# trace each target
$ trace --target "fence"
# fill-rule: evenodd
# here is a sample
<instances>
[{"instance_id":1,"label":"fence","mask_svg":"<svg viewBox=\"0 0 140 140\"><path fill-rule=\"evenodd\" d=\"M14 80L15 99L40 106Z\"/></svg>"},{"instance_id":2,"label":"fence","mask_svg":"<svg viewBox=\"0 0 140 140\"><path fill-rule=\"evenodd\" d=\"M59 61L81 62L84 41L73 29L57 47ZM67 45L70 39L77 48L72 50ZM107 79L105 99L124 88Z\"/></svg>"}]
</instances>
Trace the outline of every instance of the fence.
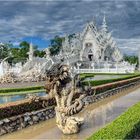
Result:
<instances>
[{"instance_id":1,"label":"fence","mask_svg":"<svg viewBox=\"0 0 140 140\"><path fill-rule=\"evenodd\" d=\"M129 68L131 69L121 68L116 68L118 69L114 68L102 68L100 69L75 69L74 71L77 73L134 73L134 69L133 69Z\"/></svg>"}]
</instances>

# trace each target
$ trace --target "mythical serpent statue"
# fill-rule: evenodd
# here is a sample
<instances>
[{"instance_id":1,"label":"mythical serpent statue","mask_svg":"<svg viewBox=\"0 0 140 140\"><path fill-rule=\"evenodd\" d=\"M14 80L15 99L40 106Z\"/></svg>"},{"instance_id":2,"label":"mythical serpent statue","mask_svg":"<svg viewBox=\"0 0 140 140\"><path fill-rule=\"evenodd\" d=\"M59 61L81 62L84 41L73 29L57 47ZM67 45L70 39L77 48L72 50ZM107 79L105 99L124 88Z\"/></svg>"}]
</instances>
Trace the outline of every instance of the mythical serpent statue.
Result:
<instances>
[{"instance_id":1,"label":"mythical serpent statue","mask_svg":"<svg viewBox=\"0 0 140 140\"><path fill-rule=\"evenodd\" d=\"M47 73L46 89L50 96L54 96L56 100L56 104L57 104L55 108L56 114L56 123L59 129L65 134L73 134L79 132L81 124L83 123L83 118L76 117L70 116L72 115L79 112L84 106L84 102L81 100L86 96L85 91L80 82L79 77L78 75L72 75L72 74L68 65L64 65L58 64L56 65L54 65Z\"/></svg>"},{"instance_id":2,"label":"mythical serpent statue","mask_svg":"<svg viewBox=\"0 0 140 140\"><path fill-rule=\"evenodd\" d=\"M83 98L87 95L86 93L91 91L91 89L90 87L86 88L82 85L80 78L78 74L74 74L68 65L65 65L60 63L52 66L46 73L47 77L45 89L46 89L46 91L49 95L41 97L33 96L32 95L28 97L30 100L30 102L34 102L42 101L42 105L43 107L47 107L48 105L48 100L54 98L55 98L56 102L55 113L56 111L56 123L59 129L65 134L71 134L78 133L80 129L80 127L83 123L84 119L79 117L71 116L81 111L84 106Z\"/></svg>"}]
</instances>

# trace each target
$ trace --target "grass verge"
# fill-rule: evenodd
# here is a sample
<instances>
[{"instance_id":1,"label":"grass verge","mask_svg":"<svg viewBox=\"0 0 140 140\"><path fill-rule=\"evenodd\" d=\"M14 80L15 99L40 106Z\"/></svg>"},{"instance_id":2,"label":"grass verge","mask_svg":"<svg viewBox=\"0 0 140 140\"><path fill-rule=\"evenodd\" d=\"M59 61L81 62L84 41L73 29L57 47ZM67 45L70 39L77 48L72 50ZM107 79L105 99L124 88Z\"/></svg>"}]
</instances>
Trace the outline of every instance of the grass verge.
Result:
<instances>
[{"instance_id":1,"label":"grass verge","mask_svg":"<svg viewBox=\"0 0 140 140\"><path fill-rule=\"evenodd\" d=\"M134 136L137 136L140 131L140 102L131 107L124 113L115 120L109 124L105 127L101 129L97 132L87 139L88 140L94 140L98 139L96 140L103 139L132 139L137 138Z\"/></svg>"},{"instance_id":2,"label":"grass verge","mask_svg":"<svg viewBox=\"0 0 140 140\"><path fill-rule=\"evenodd\" d=\"M13 92L4 93L0 93L0 96L10 95L14 95L25 94L36 93L41 92L45 92L45 90L43 89L39 89L41 90L35 90L27 91Z\"/></svg>"},{"instance_id":3,"label":"grass verge","mask_svg":"<svg viewBox=\"0 0 140 140\"><path fill-rule=\"evenodd\" d=\"M30 93L42 91L44 90L44 87L42 86L35 86L33 87L19 88L12 88L6 89L8 88L4 89L0 89L0 95L5 95L18 94L24 94L22 93L26 94L24 93Z\"/></svg>"},{"instance_id":4,"label":"grass verge","mask_svg":"<svg viewBox=\"0 0 140 140\"><path fill-rule=\"evenodd\" d=\"M91 86L96 86L105 84L119 81L129 79L140 76L140 74L134 74L132 75L127 75L119 78L109 79L101 80L87 81L83 81L83 84L88 85L90 83Z\"/></svg>"},{"instance_id":5,"label":"grass verge","mask_svg":"<svg viewBox=\"0 0 140 140\"><path fill-rule=\"evenodd\" d=\"M82 80L86 79L84 78L94 77L95 74L93 73L84 73L80 74L81 81Z\"/></svg>"}]
</instances>

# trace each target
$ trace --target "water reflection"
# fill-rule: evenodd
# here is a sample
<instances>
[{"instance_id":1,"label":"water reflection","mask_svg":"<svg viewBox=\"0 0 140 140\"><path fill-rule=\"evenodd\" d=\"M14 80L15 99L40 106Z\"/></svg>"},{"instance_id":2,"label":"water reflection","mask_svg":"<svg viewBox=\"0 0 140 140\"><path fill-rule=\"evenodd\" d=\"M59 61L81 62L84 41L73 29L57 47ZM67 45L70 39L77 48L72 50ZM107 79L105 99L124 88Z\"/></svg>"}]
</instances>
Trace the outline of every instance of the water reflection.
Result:
<instances>
[{"instance_id":1,"label":"water reflection","mask_svg":"<svg viewBox=\"0 0 140 140\"><path fill-rule=\"evenodd\" d=\"M27 96L27 94L21 94L17 95L8 95L0 96L0 104L4 104L5 103L17 101L25 99ZM42 96L46 95L46 93L44 92L40 92L38 93L32 93L33 95Z\"/></svg>"}]
</instances>

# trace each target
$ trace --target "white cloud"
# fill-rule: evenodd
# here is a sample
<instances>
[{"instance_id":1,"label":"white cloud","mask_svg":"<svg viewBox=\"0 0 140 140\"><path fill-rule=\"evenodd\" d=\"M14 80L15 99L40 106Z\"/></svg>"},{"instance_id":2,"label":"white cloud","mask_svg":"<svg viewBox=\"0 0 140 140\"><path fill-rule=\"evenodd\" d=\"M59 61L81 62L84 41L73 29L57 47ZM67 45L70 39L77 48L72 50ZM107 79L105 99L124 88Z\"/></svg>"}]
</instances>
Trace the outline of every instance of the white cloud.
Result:
<instances>
[{"instance_id":1,"label":"white cloud","mask_svg":"<svg viewBox=\"0 0 140 140\"><path fill-rule=\"evenodd\" d=\"M137 38L138 39L133 38L131 39L116 39L117 43L117 45L124 54L137 55L138 55L138 51L140 50L140 37L139 39Z\"/></svg>"},{"instance_id":2,"label":"white cloud","mask_svg":"<svg viewBox=\"0 0 140 140\"><path fill-rule=\"evenodd\" d=\"M81 31L84 25L88 20L92 20L95 16L97 19L97 25L101 24L104 11L106 14L110 30L114 30L113 35L116 38L133 38L131 39L117 39L118 45L121 50L125 53L136 53L140 43L139 39L133 39L140 35L140 18L138 18L140 14L139 5L140 7L140 2L136 1L132 2L132 1L96 1L88 0L90 1L83 0L79 1L71 0L73 1L66 0L68 1L52 1L54 0L46 1L34 1L7 1L6 2L2 1L0 3L0 42L3 41L5 42L10 40L19 40L24 37L33 36L38 36L42 38L49 39L57 35L68 34Z\"/></svg>"}]
</instances>

